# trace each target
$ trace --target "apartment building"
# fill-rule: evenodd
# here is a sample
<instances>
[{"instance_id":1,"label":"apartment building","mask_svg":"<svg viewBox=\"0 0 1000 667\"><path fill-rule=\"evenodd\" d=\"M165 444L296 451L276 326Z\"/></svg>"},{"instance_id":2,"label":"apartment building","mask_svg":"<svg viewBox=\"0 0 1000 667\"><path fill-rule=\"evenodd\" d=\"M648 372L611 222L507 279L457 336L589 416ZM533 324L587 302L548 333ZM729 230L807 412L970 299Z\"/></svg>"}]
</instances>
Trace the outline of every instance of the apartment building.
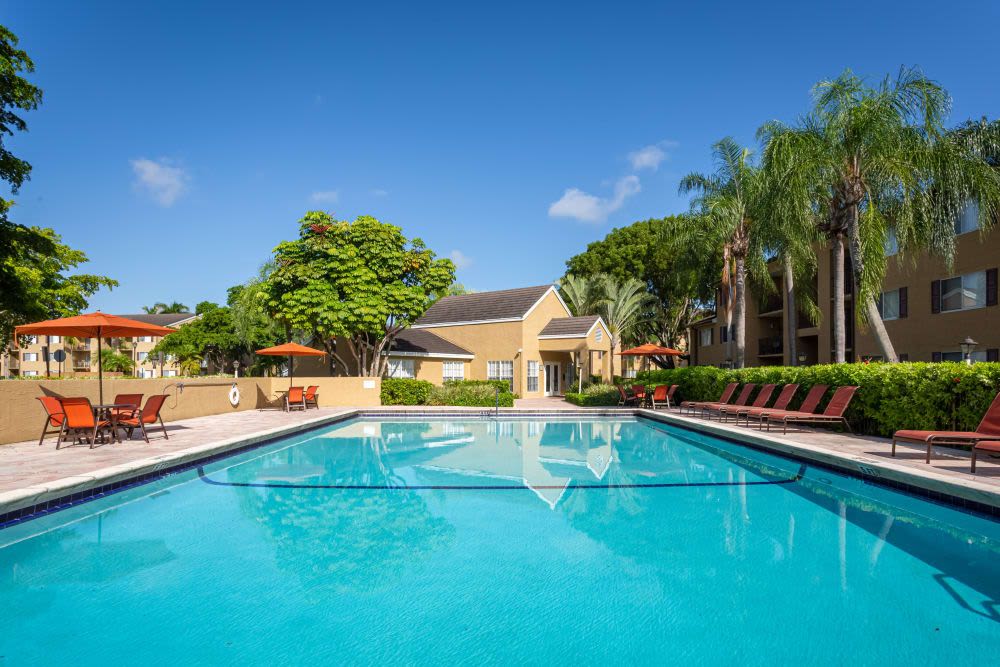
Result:
<instances>
[{"instance_id":1,"label":"apartment building","mask_svg":"<svg viewBox=\"0 0 1000 667\"><path fill-rule=\"evenodd\" d=\"M32 336L16 349L10 349L0 360L0 376L7 378L11 377L92 375L97 373L97 339L80 339L56 336ZM134 374L140 378L171 377L180 374L176 360L152 355L152 350L159 341L159 337L146 336L133 339L104 339L102 346L129 357L135 364ZM197 318L195 314L189 313L169 314L165 313L143 314L120 315L126 318L166 327L177 328Z\"/></svg>"},{"instance_id":2,"label":"apartment building","mask_svg":"<svg viewBox=\"0 0 1000 667\"><path fill-rule=\"evenodd\" d=\"M960 343L969 336L978 343L972 354L973 361L997 361L1000 354L1000 307L998 303L998 268L1000 264L1000 227L984 233L979 230L976 210L971 206L956 223L956 259L949 269L942 260L924 253L902 254L893 238L886 244L887 268L879 303L886 329L901 361L961 361ZM815 323L799 312L796 359L792 359L787 337L787 315L783 295L781 265L774 263L771 274L776 290L761 296L748 289L746 327L746 366L831 363L833 359L831 253L826 247L817 249L817 276L811 288L821 315ZM725 366L732 365L731 334L717 315L713 314L691 325L692 364ZM845 270L846 285L847 361L880 360L880 347L871 332L856 322L852 274L848 258Z\"/></svg>"}]
</instances>

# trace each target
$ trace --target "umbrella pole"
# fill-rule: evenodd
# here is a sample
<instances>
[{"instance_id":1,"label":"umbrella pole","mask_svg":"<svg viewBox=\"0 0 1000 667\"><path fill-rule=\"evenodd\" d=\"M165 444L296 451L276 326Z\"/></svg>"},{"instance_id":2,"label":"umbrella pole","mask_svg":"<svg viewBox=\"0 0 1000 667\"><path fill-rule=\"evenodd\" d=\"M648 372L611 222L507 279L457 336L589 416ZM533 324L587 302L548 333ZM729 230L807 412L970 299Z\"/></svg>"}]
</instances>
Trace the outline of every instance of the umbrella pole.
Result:
<instances>
[{"instance_id":1,"label":"umbrella pole","mask_svg":"<svg viewBox=\"0 0 1000 667\"><path fill-rule=\"evenodd\" d=\"M98 358L99 380L99 404L103 404L103 384L102 361L102 338L101 336L102 332L99 326L97 331L98 349Z\"/></svg>"},{"instance_id":2,"label":"umbrella pole","mask_svg":"<svg viewBox=\"0 0 1000 667\"><path fill-rule=\"evenodd\" d=\"M289 355L288 359L289 363L289 373L290 383L289 388L293 387L293 377L294 373L293 360L293 356Z\"/></svg>"}]
</instances>

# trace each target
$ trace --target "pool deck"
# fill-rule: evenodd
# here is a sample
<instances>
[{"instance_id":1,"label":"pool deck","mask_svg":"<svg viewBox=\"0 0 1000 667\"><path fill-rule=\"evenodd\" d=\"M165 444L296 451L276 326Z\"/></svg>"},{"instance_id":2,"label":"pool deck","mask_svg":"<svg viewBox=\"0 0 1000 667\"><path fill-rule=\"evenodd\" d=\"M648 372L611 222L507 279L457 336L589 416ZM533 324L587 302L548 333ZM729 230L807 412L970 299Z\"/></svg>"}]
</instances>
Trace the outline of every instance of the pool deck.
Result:
<instances>
[{"instance_id":1,"label":"pool deck","mask_svg":"<svg viewBox=\"0 0 1000 667\"><path fill-rule=\"evenodd\" d=\"M93 449L83 445L66 446L56 451L54 435L40 447L36 441L0 445L0 515L52 501L189 463L231 450L346 418L364 411L352 408L323 408L302 413L271 410L245 411L178 421L167 425L169 439L164 439L158 429L153 429L149 445L138 438L122 443L99 445ZM695 418L677 416L676 412L626 409L621 414L640 414L714 435L738 439L764 449L840 468L868 478L921 488L936 493L1000 510L1000 459L980 456L975 476L970 473L969 453L956 449L935 448L930 466L924 462L924 448L900 444L896 458L891 457L888 439L847 435L825 430L799 430L786 435ZM587 414L597 410L576 408L558 399L535 399L501 411L510 414L545 411ZM478 417L483 408L407 408L385 407L367 410L382 415L389 413L467 413Z\"/></svg>"}]
</instances>

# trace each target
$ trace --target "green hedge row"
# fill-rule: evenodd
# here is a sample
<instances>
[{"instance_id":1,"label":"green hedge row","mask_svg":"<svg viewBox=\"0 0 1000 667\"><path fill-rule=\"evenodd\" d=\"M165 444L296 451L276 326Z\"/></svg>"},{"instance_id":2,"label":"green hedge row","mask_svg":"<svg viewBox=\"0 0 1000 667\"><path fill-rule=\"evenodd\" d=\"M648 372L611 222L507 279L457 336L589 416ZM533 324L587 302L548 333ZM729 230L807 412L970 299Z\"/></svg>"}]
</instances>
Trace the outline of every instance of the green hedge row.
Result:
<instances>
[{"instance_id":1,"label":"green hedge row","mask_svg":"<svg viewBox=\"0 0 1000 667\"><path fill-rule=\"evenodd\" d=\"M503 381L458 380L446 382L443 386L435 386L429 381L405 378L383 378L381 389L381 405L424 405L480 407L495 407L497 398L496 389L500 389L499 398L499 407L513 407L515 396L510 390L509 382Z\"/></svg>"},{"instance_id":2,"label":"green hedge row","mask_svg":"<svg viewBox=\"0 0 1000 667\"><path fill-rule=\"evenodd\" d=\"M584 389L583 393L567 392L564 395L565 400L575 405L586 407L603 406L614 406L618 405L620 398L619 392L614 385L602 384L592 384Z\"/></svg>"},{"instance_id":3,"label":"green hedge row","mask_svg":"<svg viewBox=\"0 0 1000 667\"><path fill-rule=\"evenodd\" d=\"M943 363L839 364L796 367L759 367L734 370L703 366L640 372L634 382L650 385L678 384L677 400L715 400L728 382L782 385L797 382L800 386L791 407L796 407L810 387L817 384L830 385L827 400L836 386L855 385L860 387L847 412L847 418L857 432L890 437L898 429L974 430L1000 388L1000 363L978 363L971 365L947 362Z\"/></svg>"}]
</instances>

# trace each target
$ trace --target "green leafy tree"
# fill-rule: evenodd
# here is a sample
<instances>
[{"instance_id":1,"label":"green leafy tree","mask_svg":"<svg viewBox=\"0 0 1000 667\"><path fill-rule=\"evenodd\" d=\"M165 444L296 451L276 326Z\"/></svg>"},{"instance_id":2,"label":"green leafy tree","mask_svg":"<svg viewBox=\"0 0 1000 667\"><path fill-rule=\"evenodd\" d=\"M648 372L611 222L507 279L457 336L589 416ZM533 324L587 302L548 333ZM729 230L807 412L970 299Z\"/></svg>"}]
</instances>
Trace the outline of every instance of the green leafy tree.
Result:
<instances>
[{"instance_id":1,"label":"green leafy tree","mask_svg":"<svg viewBox=\"0 0 1000 667\"><path fill-rule=\"evenodd\" d=\"M66 272L87 261L85 254L62 243L60 236L51 229L21 225L8 219L13 201L0 198L0 353L5 352L12 340L14 326L23 323L76 314L87 306L87 299L102 287L113 287L118 283L108 277L87 274L67 276ZM0 26L0 179L9 184L12 192L16 193L30 175L31 165L11 153L4 141L6 137L27 130L27 124L18 112L35 110L42 100L42 91L20 74L34 72L34 65L26 52L18 48L18 38L5 27Z\"/></svg>"},{"instance_id":2,"label":"green leafy tree","mask_svg":"<svg viewBox=\"0 0 1000 667\"><path fill-rule=\"evenodd\" d=\"M200 367L201 360L206 360L219 369L226 369L235 359L240 359L245 350L241 340L237 334L230 308L204 301L201 305L203 311L198 319L179 328L177 332L160 340L152 352L174 355L184 367L185 362L197 361Z\"/></svg>"},{"instance_id":3,"label":"green leafy tree","mask_svg":"<svg viewBox=\"0 0 1000 667\"><path fill-rule=\"evenodd\" d=\"M567 274L559 283L560 293L574 315L580 316L597 314L606 297L604 289L609 278L608 274L599 273L589 276L581 276L573 274Z\"/></svg>"},{"instance_id":4,"label":"green leafy tree","mask_svg":"<svg viewBox=\"0 0 1000 667\"><path fill-rule=\"evenodd\" d=\"M317 339L325 342L328 351L346 368L356 369L359 375L383 375L386 360L383 354L398 333L422 315L435 298L445 293L454 281L455 266L449 259L438 259L419 239L407 240L401 229L368 216L361 216L352 222L335 220L327 213L311 211L300 222L300 235L297 240L281 243L275 250L275 268L264 283L268 311L288 329L309 332ZM342 340L353 363L347 364L334 345L336 339Z\"/></svg>"},{"instance_id":5,"label":"green leafy tree","mask_svg":"<svg viewBox=\"0 0 1000 667\"><path fill-rule=\"evenodd\" d=\"M636 279L626 279L606 278L603 290L605 296L599 308L599 312L606 324L610 334L612 346L610 365L611 375L615 376L615 356L622 346L623 341L631 341L633 335L637 330L652 298L646 291L646 284Z\"/></svg>"},{"instance_id":6,"label":"green leafy tree","mask_svg":"<svg viewBox=\"0 0 1000 667\"><path fill-rule=\"evenodd\" d=\"M100 355L102 369L107 372L114 372L131 373L134 369L135 365L131 357L127 354L118 352L113 349L103 348Z\"/></svg>"},{"instance_id":7,"label":"green leafy tree","mask_svg":"<svg viewBox=\"0 0 1000 667\"><path fill-rule=\"evenodd\" d=\"M978 204L981 228L989 228L1000 214L1000 176L985 157L989 150L981 141L996 137L988 131L948 132L944 125L952 102L944 89L916 69L902 69L896 78L887 77L874 87L848 70L833 80L822 81L813 88L813 110L794 127L771 121L759 130L766 143L766 159L787 173L798 173L813 203L819 229L829 238L833 250L834 330L834 361L846 361L846 324L844 307L844 242L849 244L859 318L869 324L886 360L898 359L876 305L886 265L884 249L889 230L893 231L902 249L927 249L951 261L954 253L954 222L971 200Z\"/></svg>"},{"instance_id":8,"label":"green leafy tree","mask_svg":"<svg viewBox=\"0 0 1000 667\"><path fill-rule=\"evenodd\" d=\"M243 284L229 288L227 295L227 304L230 309L235 332L245 351L242 361L250 374L261 374L275 370L282 362L281 358L254 354L255 350L273 346L286 341L288 337L283 326L268 314L266 310L267 295L263 286L274 267L273 262L267 262L260 268L257 275Z\"/></svg>"}]
</instances>

